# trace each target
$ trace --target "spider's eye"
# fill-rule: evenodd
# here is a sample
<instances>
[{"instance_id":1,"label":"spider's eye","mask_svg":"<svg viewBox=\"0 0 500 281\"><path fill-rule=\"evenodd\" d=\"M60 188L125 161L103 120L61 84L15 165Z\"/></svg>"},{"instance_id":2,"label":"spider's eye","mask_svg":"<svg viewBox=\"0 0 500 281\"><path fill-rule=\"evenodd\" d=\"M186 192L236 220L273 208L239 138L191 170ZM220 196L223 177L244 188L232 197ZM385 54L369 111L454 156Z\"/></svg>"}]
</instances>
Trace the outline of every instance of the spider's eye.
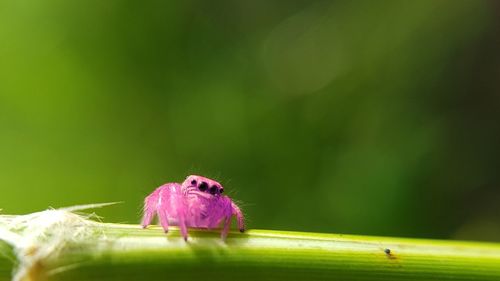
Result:
<instances>
[{"instance_id":1,"label":"spider's eye","mask_svg":"<svg viewBox=\"0 0 500 281\"><path fill-rule=\"evenodd\" d=\"M202 182L199 186L199 190L202 191L204 191L208 189L208 184L206 182Z\"/></svg>"},{"instance_id":2,"label":"spider's eye","mask_svg":"<svg viewBox=\"0 0 500 281\"><path fill-rule=\"evenodd\" d=\"M196 180L192 180L191 183L192 185L196 185L197 181Z\"/></svg>"},{"instance_id":3,"label":"spider's eye","mask_svg":"<svg viewBox=\"0 0 500 281\"><path fill-rule=\"evenodd\" d=\"M224 189L222 188L218 191L222 194L224 191Z\"/></svg>"},{"instance_id":4,"label":"spider's eye","mask_svg":"<svg viewBox=\"0 0 500 281\"><path fill-rule=\"evenodd\" d=\"M209 192L212 194L216 194L217 192L217 187L218 186L214 185L210 188Z\"/></svg>"}]
</instances>

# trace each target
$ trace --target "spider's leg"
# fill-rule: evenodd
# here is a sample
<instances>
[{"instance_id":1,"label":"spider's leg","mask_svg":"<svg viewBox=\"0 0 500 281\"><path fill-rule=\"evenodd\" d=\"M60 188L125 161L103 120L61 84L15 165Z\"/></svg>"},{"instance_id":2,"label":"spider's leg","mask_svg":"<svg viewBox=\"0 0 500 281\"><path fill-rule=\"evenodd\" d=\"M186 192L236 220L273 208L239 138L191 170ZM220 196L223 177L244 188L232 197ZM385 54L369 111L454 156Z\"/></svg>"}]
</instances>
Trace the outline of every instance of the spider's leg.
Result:
<instances>
[{"instance_id":1,"label":"spider's leg","mask_svg":"<svg viewBox=\"0 0 500 281\"><path fill-rule=\"evenodd\" d=\"M144 212L143 218L141 224L143 228L146 228L151 222L155 214L157 209L158 200L159 198L158 193L156 190L144 199L144 208L143 212Z\"/></svg>"},{"instance_id":2,"label":"spider's leg","mask_svg":"<svg viewBox=\"0 0 500 281\"><path fill-rule=\"evenodd\" d=\"M187 227L186 222L184 216L179 216L179 225L181 233L185 241L187 241L188 237Z\"/></svg>"},{"instance_id":3,"label":"spider's leg","mask_svg":"<svg viewBox=\"0 0 500 281\"><path fill-rule=\"evenodd\" d=\"M175 208L175 212L177 216L178 224L181 234L183 237L185 241L187 241L188 235L186 221L186 219L185 219L188 207L184 196L182 193L180 184L172 188L171 205L174 210Z\"/></svg>"},{"instance_id":4,"label":"spider's leg","mask_svg":"<svg viewBox=\"0 0 500 281\"><path fill-rule=\"evenodd\" d=\"M158 216L160 224L162 227L165 233L168 233L169 226L168 219L167 211L165 207L164 206L160 206L160 207L157 211Z\"/></svg>"},{"instance_id":5,"label":"spider's leg","mask_svg":"<svg viewBox=\"0 0 500 281\"><path fill-rule=\"evenodd\" d=\"M159 196L157 209L157 213L159 220L160 224L162 227L165 233L167 233L169 229L169 223L168 218L172 213L172 208L173 198L175 197L178 184L174 183L163 185L159 191Z\"/></svg>"},{"instance_id":6,"label":"spider's leg","mask_svg":"<svg viewBox=\"0 0 500 281\"><path fill-rule=\"evenodd\" d=\"M224 242L230 230L231 222L231 220L233 213L232 201L228 198L225 198L228 200L225 200L226 203L224 207L224 213L223 211L224 217L224 225L223 229L221 233L221 237Z\"/></svg>"},{"instance_id":7,"label":"spider's leg","mask_svg":"<svg viewBox=\"0 0 500 281\"><path fill-rule=\"evenodd\" d=\"M231 216L224 218L224 225L223 229L221 233L221 238L224 242L225 241L230 230L231 222Z\"/></svg>"},{"instance_id":8,"label":"spider's leg","mask_svg":"<svg viewBox=\"0 0 500 281\"><path fill-rule=\"evenodd\" d=\"M245 230L244 222L244 218L242 213L239 207L233 202L231 202L232 214L236 216L238 224L238 227L240 232L244 232Z\"/></svg>"}]
</instances>

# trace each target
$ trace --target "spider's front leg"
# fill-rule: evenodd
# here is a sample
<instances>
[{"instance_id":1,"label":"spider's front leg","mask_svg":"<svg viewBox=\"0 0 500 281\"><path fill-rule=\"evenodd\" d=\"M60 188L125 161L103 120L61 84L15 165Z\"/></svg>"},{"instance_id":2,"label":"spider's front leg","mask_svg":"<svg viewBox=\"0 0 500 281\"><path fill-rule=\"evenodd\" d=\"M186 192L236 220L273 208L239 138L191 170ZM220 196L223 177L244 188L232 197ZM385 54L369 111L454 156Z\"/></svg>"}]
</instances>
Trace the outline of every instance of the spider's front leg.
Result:
<instances>
[{"instance_id":1,"label":"spider's front leg","mask_svg":"<svg viewBox=\"0 0 500 281\"><path fill-rule=\"evenodd\" d=\"M225 207L224 208L224 226L221 235L222 240L225 240L230 230L232 216L236 216L238 225L240 232L244 232L244 220L243 215L241 211L237 205L228 198L230 197L226 197L227 199L227 203Z\"/></svg>"},{"instance_id":2,"label":"spider's front leg","mask_svg":"<svg viewBox=\"0 0 500 281\"><path fill-rule=\"evenodd\" d=\"M245 231L244 218L242 213L239 207L233 202L231 202L232 215L235 215L237 219L238 227L240 232L244 232Z\"/></svg>"}]
</instances>

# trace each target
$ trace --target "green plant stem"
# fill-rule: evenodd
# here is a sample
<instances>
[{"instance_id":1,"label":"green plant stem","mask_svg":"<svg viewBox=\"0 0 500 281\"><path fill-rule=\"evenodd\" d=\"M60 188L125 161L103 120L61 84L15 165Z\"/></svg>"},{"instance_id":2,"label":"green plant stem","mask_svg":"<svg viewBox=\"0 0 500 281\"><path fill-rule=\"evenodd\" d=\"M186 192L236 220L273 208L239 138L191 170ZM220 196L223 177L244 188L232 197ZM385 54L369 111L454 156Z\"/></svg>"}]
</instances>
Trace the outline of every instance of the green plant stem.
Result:
<instances>
[{"instance_id":1,"label":"green plant stem","mask_svg":"<svg viewBox=\"0 0 500 281\"><path fill-rule=\"evenodd\" d=\"M49 280L213 280L416 280L500 280L500 244L489 243L414 239L292 232L261 230L250 230L243 234L231 232L226 242L221 241L218 232L190 229L190 239L186 243L180 236L177 228L173 227L167 235L158 226L143 230L136 225L110 224L103 223L96 225L106 237L97 242L90 240L67 248L55 258L41 263L39 276L44 276ZM4 274L11 271L4 270L6 261L0 259L0 280L8 280Z\"/></svg>"},{"instance_id":2,"label":"green plant stem","mask_svg":"<svg viewBox=\"0 0 500 281\"><path fill-rule=\"evenodd\" d=\"M15 257L10 247L0 239L0 280L9 280L12 275L13 269L13 267L15 263Z\"/></svg>"}]
</instances>

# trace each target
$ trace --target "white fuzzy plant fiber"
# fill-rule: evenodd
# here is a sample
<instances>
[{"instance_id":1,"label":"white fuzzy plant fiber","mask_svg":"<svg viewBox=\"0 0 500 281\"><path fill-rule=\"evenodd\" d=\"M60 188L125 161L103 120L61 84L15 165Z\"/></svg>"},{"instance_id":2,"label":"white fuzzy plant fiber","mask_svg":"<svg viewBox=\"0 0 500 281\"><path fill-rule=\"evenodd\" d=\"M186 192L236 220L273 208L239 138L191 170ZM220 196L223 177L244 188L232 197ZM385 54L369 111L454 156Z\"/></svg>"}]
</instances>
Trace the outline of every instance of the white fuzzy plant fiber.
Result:
<instances>
[{"instance_id":1,"label":"white fuzzy plant fiber","mask_svg":"<svg viewBox=\"0 0 500 281\"><path fill-rule=\"evenodd\" d=\"M17 258L17 265L13 273L12 281L33 281L45 278L39 274L44 263L56 258L61 251L70 245L83 242L90 237L101 239L105 239L105 234L96 227L99 223L88 218L96 218L95 214L76 214L75 212L107 206L116 203L104 203L96 204L80 205L57 209L50 209L43 211L20 216L0 215L0 240L2 240L12 247Z\"/></svg>"}]
</instances>

